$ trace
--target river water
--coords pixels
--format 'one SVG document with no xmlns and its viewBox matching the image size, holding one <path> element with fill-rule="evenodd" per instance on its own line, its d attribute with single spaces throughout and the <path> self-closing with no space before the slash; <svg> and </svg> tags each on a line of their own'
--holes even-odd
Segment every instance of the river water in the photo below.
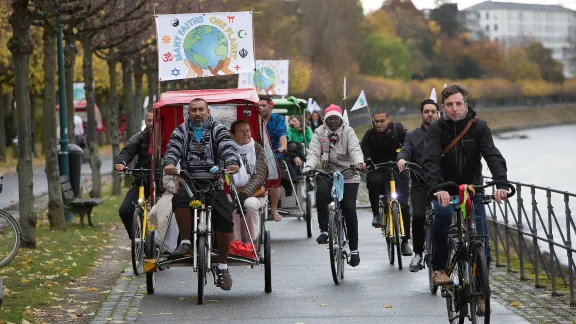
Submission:
<svg viewBox="0 0 576 324">
<path fill-rule="evenodd" d="M 576 194 L 576 168 L 574 164 L 576 160 L 576 124 L 505 133 L 494 136 L 494 142 L 505 158 L 507 162 L 509 180 L 529 184 L 570 192 Z M 543 228 L 550 229 L 549 222 L 552 221 L 554 241 L 564 245 L 562 234 L 566 239 L 569 231 L 572 241 L 576 241 L 576 230 L 572 224 L 566 224 L 566 208 L 563 194 L 551 193 L 551 200 L 556 219 L 548 215 L 546 192 L 542 190 L 536 190 L 537 208 L 542 218 L 536 217 L 538 236 L 547 237 Z M 527 216 L 523 218 L 525 232 L 531 231 L 526 226 L 527 220 L 533 225 L 532 202 L 529 188 L 523 188 L 522 196 Z M 576 197 L 569 197 L 569 208 L 572 212 L 572 219 L 576 219 Z M 567 256 L 563 250 L 556 248 L 556 252 L 561 262 L 567 265 Z M 514 197 L 511 204 L 515 214 L 517 214 L 517 201 Z M 541 250 L 549 251 L 548 243 L 540 242 Z M 498 211 L 497 216 L 499 221 L 503 221 L 503 214 Z M 489 170 L 484 162 L 485 175 L 490 175 Z M 514 224 L 514 219 L 509 212 L 509 222 Z"/>
</svg>

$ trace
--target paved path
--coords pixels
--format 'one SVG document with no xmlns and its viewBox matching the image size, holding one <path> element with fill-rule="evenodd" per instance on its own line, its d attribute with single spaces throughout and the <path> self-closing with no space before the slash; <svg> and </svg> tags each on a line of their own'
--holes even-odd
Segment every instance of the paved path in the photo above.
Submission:
<svg viewBox="0 0 576 324">
<path fill-rule="evenodd" d="M 9 175 L 5 175 L 3 182 L 3 190 L 0 196 L 0 208 L 5 208 L 18 202 L 19 193 L 18 190 L 18 177 L 16 173 Z M 46 175 L 43 166 L 34 168 L 34 194 L 36 197 L 48 192 Z M 112 156 L 101 156 L 102 163 L 101 170 L 102 174 L 110 173 L 112 169 Z M 91 179 L 91 169 L 89 163 L 83 163 L 81 173 L 82 180 L 87 179 Z"/>
<path fill-rule="evenodd" d="M 264 293 L 264 268 L 232 267 L 231 271 L 234 281 L 233 289 L 227 293 L 209 283 L 205 291 L 207 304 L 198 306 L 193 299 L 196 294 L 196 274 L 189 268 L 177 267 L 158 273 L 156 295 L 145 295 L 145 285 L 143 276 L 132 280 L 119 280 L 114 292 L 92 323 L 98 324 L 123 320 L 127 323 L 204 323 L 210 321 L 225 323 L 345 323 L 433 323 L 447 322 L 445 301 L 440 295 L 432 296 L 427 289 L 427 272 L 411 273 L 406 268 L 402 271 L 388 264 L 383 240 L 379 232 L 370 227 L 371 217 L 369 211 L 360 211 L 360 240 L 361 265 L 356 268 L 347 267 L 344 281 L 337 287 L 332 281 L 326 246 L 318 246 L 313 239 L 305 239 L 305 223 L 286 218 L 282 223 L 266 223 L 272 232 L 273 278 L 273 292 L 269 294 Z M 492 323 L 528 323 L 525 319 L 500 304 L 493 302 Z M 403 257 L 403 263 L 407 266 L 411 258 Z"/>
</svg>

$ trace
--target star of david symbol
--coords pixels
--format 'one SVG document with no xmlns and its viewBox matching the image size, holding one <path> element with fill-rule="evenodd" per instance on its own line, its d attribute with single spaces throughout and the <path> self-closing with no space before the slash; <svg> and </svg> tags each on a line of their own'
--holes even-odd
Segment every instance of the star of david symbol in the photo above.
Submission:
<svg viewBox="0 0 576 324">
<path fill-rule="evenodd" d="M 171 75 L 176 77 L 180 75 L 180 70 L 177 69 L 177 68 L 173 68 L 175 69 L 171 70 Z"/>
</svg>

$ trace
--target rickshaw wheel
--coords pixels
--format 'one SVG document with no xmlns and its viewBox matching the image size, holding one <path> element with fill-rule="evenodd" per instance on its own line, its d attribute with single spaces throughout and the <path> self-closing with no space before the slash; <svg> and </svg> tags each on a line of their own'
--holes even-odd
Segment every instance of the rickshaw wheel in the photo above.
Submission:
<svg viewBox="0 0 576 324">
<path fill-rule="evenodd" d="M 264 233 L 264 255 L 265 277 L 265 292 L 268 293 L 272 292 L 271 271 L 271 237 L 270 232 L 271 231 L 267 230 Z"/>
<path fill-rule="evenodd" d="M 147 242 L 147 259 L 157 259 L 157 252 L 155 240 L 155 231 L 151 230 L 148 235 Z M 155 272 L 146 272 L 146 286 L 148 294 L 154 294 L 155 290 L 155 282 L 156 284 Z"/>
<path fill-rule="evenodd" d="M 198 283 L 198 294 L 197 299 L 198 305 L 202 305 L 204 302 L 204 288 L 206 281 L 206 238 L 201 236 L 198 240 L 198 261 L 197 259 L 198 265 L 197 269 Z"/>
<path fill-rule="evenodd" d="M 136 208 L 133 218 L 132 225 L 131 253 L 132 265 L 133 271 L 136 276 L 140 275 L 143 271 L 144 247 L 142 240 L 142 231 L 140 209 Z"/>
<path fill-rule="evenodd" d="M 307 237 L 310 238 L 312 237 L 312 192 L 308 191 L 306 194 L 306 213 L 307 233 Z"/>
</svg>

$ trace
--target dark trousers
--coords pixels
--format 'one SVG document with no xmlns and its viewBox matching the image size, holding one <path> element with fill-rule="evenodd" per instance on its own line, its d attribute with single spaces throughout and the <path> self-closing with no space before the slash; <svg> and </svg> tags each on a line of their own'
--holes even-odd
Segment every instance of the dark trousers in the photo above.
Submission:
<svg viewBox="0 0 576 324">
<path fill-rule="evenodd" d="M 433 242 L 432 253 L 432 264 L 433 270 L 447 270 L 448 254 L 448 235 L 449 227 L 452 222 L 452 216 L 454 213 L 454 207 L 451 205 L 444 207 L 440 206 L 436 201 L 433 201 L 434 206 L 435 218 L 432 227 L 432 238 Z M 472 199 L 473 200 L 476 218 L 476 230 L 484 236 L 484 244 L 487 263 L 489 270 L 491 261 L 490 249 L 488 237 L 488 225 L 486 215 L 485 207 L 483 203 L 480 194 Z"/>
<path fill-rule="evenodd" d="M 136 208 L 134 204 L 136 204 L 138 200 L 138 195 L 139 187 L 133 184 L 127 192 L 125 197 L 119 209 L 119 215 L 125 227 L 129 237 L 132 238 L 132 223 L 134 215 L 135 208 Z M 145 186 L 145 197 L 149 197 L 149 187 Z"/>
<path fill-rule="evenodd" d="M 378 170 L 370 173 L 367 176 L 367 185 L 371 207 L 374 215 L 379 215 L 379 197 L 381 194 L 390 195 L 389 183 L 392 177 L 394 177 L 396 184 L 397 199 L 401 206 L 402 217 L 406 239 L 410 239 L 410 214 L 408 204 L 408 183 L 407 179 L 394 173 Z"/>
<path fill-rule="evenodd" d="M 350 249 L 353 251 L 358 249 L 358 222 L 356 208 L 356 202 L 359 185 L 359 183 L 344 183 L 344 190 L 343 199 L 340 203 L 340 205 L 344 219 L 345 219 Z M 328 206 L 331 202 L 331 193 L 332 183 L 331 179 L 317 179 L 316 203 L 318 215 L 318 219 L 320 231 L 327 232 L 329 221 Z M 320 174 L 318 177 L 322 177 Z"/>
<path fill-rule="evenodd" d="M 430 205 L 430 200 L 428 196 L 427 190 L 419 187 L 413 187 L 411 191 L 412 217 L 412 233 L 413 245 L 414 253 L 421 255 L 424 250 L 425 234 L 426 208 Z"/>
</svg>

